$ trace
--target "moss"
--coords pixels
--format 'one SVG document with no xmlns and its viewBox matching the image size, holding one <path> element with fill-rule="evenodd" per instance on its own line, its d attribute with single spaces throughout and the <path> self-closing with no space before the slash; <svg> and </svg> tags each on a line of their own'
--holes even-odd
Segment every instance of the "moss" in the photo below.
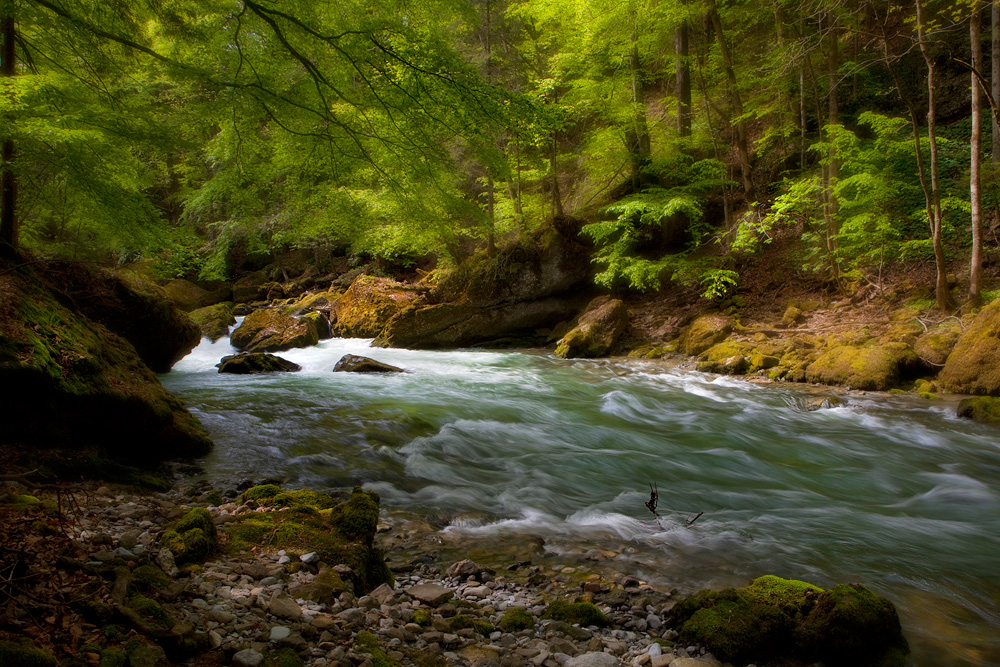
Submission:
<svg viewBox="0 0 1000 667">
<path fill-rule="evenodd" d="M 490 623 L 484 620 L 463 614 L 459 614 L 449 619 L 448 622 L 450 629 L 455 632 L 462 629 L 472 628 L 479 634 L 483 636 L 487 636 L 495 630 L 494 626 Z"/>
<path fill-rule="evenodd" d="M 371 546 L 378 522 L 380 497 L 376 491 L 366 491 L 359 487 L 355 487 L 350 497 L 347 501 L 336 506 L 330 516 L 330 521 L 342 535 L 351 540 L 361 542 L 367 545 Z"/>
<path fill-rule="evenodd" d="M 55 658 L 50 654 L 33 646 L 30 641 L 24 640 L 20 642 L 0 641 L 0 665 L 14 667 L 56 667 L 57 663 Z"/>
<path fill-rule="evenodd" d="M 472 626 L 478 634 L 485 637 L 490 635 L 495 631 L 495 627 L 487 621 L 480 619 L 473 619 Z"/>
<path fill-rule="evenodd" d="M 192 529 L 201 529 L 205 536 L 212 540 L 216 538 L 216 530 L 210 514 L 205 508 L 194 508 L 186 513 L 177 524 L 176 531 L 183 534 Z"/>
<path fill-rule="evenodd" d="M 224 302 L 192 311 L 188 315 L 200 329 L 203 336 L 210 339 L 213 343 L 219 339 L 228 335 L 231 325 L 237 323 L 232 311 L 234 305 L 230 302 Z"/>
<path fill-rule="evenodd" d="M 132 573 L 132 583 L 139 589 L 143 591 L 154 591 L 164 588 L 169 585 L 170 580 L 164 572 L 157 567 L 149 564 L 143 564 L 136 568 Z"/>
<path fill-rule="evenodd" d="M 372 662 L 374 667 L 400 667 L 400 663 L 392 658 L 380 647 L 376 638 L 373 634 L 367 631 L 361 631 L 355 638 L 355 649 L 360 652 L 368 654 L 372 656 Z"/>
<path fill-rule="evenodd" d="M 241 502 L 245 503 L 250 500 L 260 503 L 264 500 L 272 498 L 281 492 L 280 486 L 271 484 L 258 485 L 244 491 L 240 498 Z"/>
<path fill-rule="evenodd" d="M 275 352 L 316 345 L 319 341 L 319 334 L 314 321 L 304 318 L 295 318 L 285 314 L 280 308 L 255 310 L 231 333 L 230 340 L 233 346 L 240 350 L 254 352 Z"/>
<path fill-rule="evenodd" d="M 986 395 L 1000 395 L 1000 300 L 996 300 L 983 309 L 958 340 L 939 376 L 939 380 L 946 389 L 958 393 Z"/>
<path fill-rule="evenodd" d="M 127 660 L 127 656 L 125 652 L 116 648 L 107 648 L 102 651 L 100 660 L 99 667 L 124 667 Z"/>
<path fill-rule="evenodd" d="M 806 370 L 806 379 L 811 382 L 836 385 L 844 385 L 854 389 L 885 391 L 896 385 L 910 371 L 916 367 L 918 359 L 912 348 L 903 343 L 889 343 L 887 344 L 862 347 L 851 345 L 840 345 L 832 347 L 817 358 Z"/>
<path fill-rule="evenodd" d="M 516 632 L 528 629 L 533 629 L 535 624 L 535 619 L 529 612 L 522 608 L 512 608 L 505 612 L 498 625 L 501 629 L 507 632 Z"/>
<path fill-rule="evenodd" d="M 586 602 L 570 603 L 560 600 L 555 600 L 549 606 L 541 618 L 553 619 L 583 626 L 592 626 L 605 627 L 610 625 L 610 621 L 601 610 L 591 603 Z"/>
<path fill-rule="evenodd" d="M 561 358 L 594 358 L 604 356 L 626 328 L 628 321 L 628 309 L 621 300 L 603 296 L 591 301 L 580 316 L 575 327 L 564 336 L 557 344 L 555 355 Z"/>
<path fill-rule="evenodd" d="M 681 352 L 689 356 L 696 356 L 724 340 L 732 330 L 732 322 L 728 317 L 718 314 L 699 317 L 685 330 L 679 341 L 679 348 Z"/>
<path fill-rule="evenodd" d="M 343 296 L 338 299 L 334 307 L 335 315 L 332 331 L 336 336 L 369 338 L 378 336 L 382 331 L 387 321 L 410 305 L 419 300 L 419 294 L 411 288 L 390 279 L 362 275 L 354 280 Z"/>
<path fill-rule="evenodd" d="M 450 667 L 452 663 L 439 656 L 432 653 L 404 646 L 401 646 L 401 650 L 409 661 L 418 667 Z"/>
<path fill-rule="evenodd" d="M 304 663 L 297 653 L 291 648 L 283 648 L 265 653 L 264 660 L 261 667 L 301 667 Z"/>
<path fill-rule="evenodd" d="M 205 533 L 201 528 L 194 528 L 185 532 L 181 535 L 185 549 L 181 562 L 201 562 L 210 554 L 213 548 L 212 540 Z"/>
<path fill-rule="evenodd" d="M 995 423 L 1000 422 L 1000 399 L 985 396 L 961 400 L 957 409 L 957 415 L 960 417 L 971 419 L 977 422 L 986 423 Z"/>
<path fill-rule="evenodd" d="M 169 549 L 176 559 L 182 559 L 186 551 L 186 547 L 183 538 L 175 530 L 169 530 L 164 532 L 160 539 L 160 549 Z"/>
<path fill-rule="evenodd" d="M 170 617 L 157 602 L 141 594 L 135 594 L 130 600 L 130 607 L 146 620 L 150 622 L 153 627 L 164 631 L 169 630 L 173 625 L 173 621 Z"/>
<path fill-rule="evenodd" d="M 413 612 L 412 621 L 420 625 L 429 625 L 432 618 L 431 612 L 427 609 L 418 608 Z"/>
</svg>

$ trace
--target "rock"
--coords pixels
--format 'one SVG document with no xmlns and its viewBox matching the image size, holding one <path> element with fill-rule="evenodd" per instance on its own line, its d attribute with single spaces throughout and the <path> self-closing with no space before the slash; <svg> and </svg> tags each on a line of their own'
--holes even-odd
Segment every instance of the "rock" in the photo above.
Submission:
<svg viewBox="0 0 1000 667">
<path fill-rule="evenodd" d="M 214 343 L 220 338 L 229 335 L 231 325 L 236 323 L 231 302 L 226 302 L 197 309 L 189 313 L 190 318 L 200 329 L 203 337 L 207 338 Z"/>
<path fill-rule="evenodd" d="M 952 328 L 946 329 L 940 328 L 926 333 L 919 336 L 914 343 L 914 351 L 923 361 L 936 366 L 944 365 L 959 340 L 959 332 Z"/>
<path fill-rule="evenodd" d="M 413 598 L 430 606 L 435 607 L 451 599 L 455 590 L 436 584 L 426 583 L 413 586 L 405 590 L 406 594 Z"/>
<path fill-rule="evenodd" d="M 695 658 L 691 657 L 680 657 L 668 663 L 672 667 L 721 667 L 721 663 L 719 661 L 712 658 L 704 657 Z"/>
<path fill-rule="evenodd" d="M 579 317 L 576 326 L 567 333 L 557 344 L 555 354 L 562 358 L 581 357 L 591 358 L 604 356 L 624 331 L 628 323 L 628 311 L 623 301 L 603 295 L 590 302 Z"/>
<path fill-rule="evenodd" d="M 301 366 L 276 355 L 262 352 L 251 352 L 224 356 L 217 365 L 219 373 L 240 374 L 258 374 L 276 372 L 296 372 L 301 370 Z"/>
<path fill-rule="evenodd" d="M 264 658 L 263 654 L 251 648 L 242 650 L 236 653 L 232 659 L 232 664 L 236 667 L 258 667 L 263 662 Z"/>
<path fill-rule="evenodd" d="M 303 316 L 313 312 L 317 313 L 324 314 L 329 322 L 329 316 L 335 309 L 336 304 L 342 293 L 338 292 L 318 292 L 307 294 L 302 297 L 296 302 L 284 308 L 288 314 L 297 317 Z"/>
<path fill-rule="evenodd" d="M 350 354 L 346 354 L 336 364 L 333 370 L 335 372 L 376 373 L 401 373 L 405 371 L 400 368 L 366 357 Z"/>
<path fill-rule="evenodd" d="M 302 610 L 296 602 L 283 593 L 276 593 L 271 599 L 268 606 L 268 611 L 273 615 L 292 620 L 298 620 L 302 614 Z"/>
<path fill-rule="evenodd" d="M 679 351 L 689 356 L 697 356 L 724 340 L 732 330 L 732 324 L 729 318 L 721 314 L 712 314 L 697 318 L 682 334 L 679 340 Z"/>
<path fill-rule="evenodd" d="M 471 576 L 478 579 L 480 574 L 487 570 L 470 559 L 464 559 L 454 563 L 446 569 L 446 577 L 456 577 L 464 579 Z"/>
<path fill-rule="evenodd" d="M 311 321 L 315 326 L 319 340 L 327 340 L 333 337 L 331 324 L 327 316 L 319 312 L 311 312 L 304 315 L 303 318 Z"/>
<path fill-rule="evenodd" d="M 663 654 L 652 657 L 651 655 L 650 663 L 650 667 L 667 667 L 668 665 L 675 664 L 677 659 L 673 654 L 661 655 Z"/>
<path fill-rule="evenodd" d="M 18 389 L 7 397 L 3 408 L 16 417 L 0 429 L 0 443 L 57 442 L 65 448 L 95 446 L 120 461 L 146 465 L 166 459 L 201 456 L 210 450 L 211 442 L 195 417 L 162 387 L 150 367 L 168 368 L 176 355 L 186 353 L 188 341 L 181 344 L 168 322 L 173 314 L 189 323 L 195 337 L 200 338 L 195 326 L 171 304 L 148 295 L 126 296 L 105 310 L 95 298 L 88 310 L 112 322 L 114 313 L 133 319 L 149 318 L 150 322 L 133 328 L 124 321 L 113 322 L 123 333 L 151 336 L 146 345 L 164 346 L 144 361 L 130 341 L 65 305 L 66 294 L 57 297 L 28 266 L 14 272 L 3 271 L 9 265 L 0 259 L 0 384 Z M 120 280 L 95 278 L 89 286 L 71 287 L 60 282 L 59 289 L 74 292 L 81 303 L 88 303 L 81 291 L 87 287 L 112 301 L 119 294 L 133 294 Z M 142 433 L 142 447 L 136 446 L 138 433 Z M 165 313 L 153 312 L 161 306 Z"/>
<path fill-rule="evenodd" d="M 231 622 L 236 619 L 235 615 L 224 608 L 220 606 L 216 606 L 209 610 L 208 615 L 209 619 L 221 624 L 226 624 Z"/>
<path fill-rule="evenodd" d="M 365 613 L 361 608 L 353 608 L 347 609 L 336 614 L 337 618 L 338 618 L 353 626 L 360 626 L 364 624 L 366 618 Z"/>
<path fill-rule="evenodd" d="M 790 328 L 796 325 L 801 319 L 803 314 L 801 309 L 793 305 L 789 305 L 783 314 L 782 321 L 785 326 Z"/>
<path fill-rule="evenodd" d="M 176 578 L 179 574 L 179 570 L 175 563 L 174 556 L 170 549 L 162 548 L 158 552 L 156 558 L 156 562 L 166 575 L 172 578 Z"/>
<path fill-rule="evenodd" d="M 167 659 L 167 657 L 163 649 L 158 644 L 134 643 L 128 649 L 128 662 L 131 667 L 169 667 L 171 663 Z"/>
<path fill-rule="evenodd" d="M 319 336 L 314 320 L 304 318 L 296 318 L 288 315 L 278 308 L 256 310 L 245 317 L 242 323 L 230 335 L 231 344 L 242 351 L 255 352 L 274 352 L 297 348 L 309 347 L 318 344 Z"/>
<path fill-rule="evenodd" d="M 565 663 L 563 667 L 615 667 L 621 664 L 618 658 L 610 654 L 601 652 L 589 652 L 571 658 Z"/>
<path fill-rule="evenodd" d="M 288 638 L 291 634 L 290 628 L 283 626 L 275 626 L 271 628 L 269 637 L 270 641 L 280 641 Z"/>
<path fill-rule="evenodd" d="M 394 590 L 388 585 L 383 583 L 371 592 L 369 595 L 379 603 L 379 605 L 386 604 L 391 600 L 394 595 Z"/>
<path fill-rule="evenodd" d="M 938 382 L 948 390 L 958 393 L 985 395 L 1000 395 L 1000 298 L 985 306 L 959 338 L 938 378 Z"/>
<path fill-rule="evenodd" d="M 164 293 L 178 308 L 186 312 L 190 312 L 202 308 L 207 307 L 229 298 L 229 290 L 225 287 L 209 290 L 187 280 L 181 279 L 174 279 L 162 287 Z"/>
<path fill-rule="evenodd" d="M 333 333 L 340 337 L 371 338 L 379 335 L 388 321 L 394 316 L 421 298 L 418 291 L 412 287 L 389 279 L 360 275 L 352 283 L 345 293 L 336 301 L 331 318 Z"/>
<path fill-rule="evenodd" d="M 961 400 L 957 408 L 957 416 L 963 418 L 971 419 L 977 422 L 984 423 L 995 423 L 1000 422 L 1000 398 L 996 398 L 985 396 Z"/>
<path fill-rule="evenodd" d="M 806 381 L 811 382 L 836 385 L 844 385 L 852 389 L 886 391 L 899 383 L 901 379 L 918 370 L 919 359 L 911 347 L 904 343 L 897 342 L 871 346 L 838 345 L 828 349 L 806 368 Z"/>
<path fill-rule="evenodd" d="M 839 397 L 833 396 L 818 396 L 805 399 L 803 406 L 806 411 L 814 411 L 839 407 L 846 405 L 846 401 Z"/>
</svg>

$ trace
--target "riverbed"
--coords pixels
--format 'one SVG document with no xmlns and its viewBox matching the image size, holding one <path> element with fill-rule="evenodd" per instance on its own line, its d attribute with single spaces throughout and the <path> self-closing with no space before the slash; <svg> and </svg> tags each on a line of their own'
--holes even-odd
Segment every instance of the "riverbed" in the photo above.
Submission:
<svg viewBox="0 0 1000 667">
<path fill-rule="evenodd" d="M 610 555 L 608 564 L 670 590 L 741 585 L 766 572 L 826 585 L 862 582 L 896 602 L 917 665 L 1000 665 L 1000 429 L 955 418 L 955 403 L 884 394 L 838 393 L 845 405 L 813 411 L 818 398 L 836 391 L 781 383 L 759 384 L 694 372 L 659 362 L 630 360 L 563 360 L 541 352 L 427 351 L 370 348 L 368 339 L 335 339 L 280 355 L 303 366 L 299 373 L 248 376 L 219 375 L 214 364 L 235 350 L 225 340 L 204 342 L 160 380 L 185 401 L 207 427 L 217 447 L 202 463 L 207 478 L 220 481 L 275 478 L 294 486 L 324 488 L 364 485 L 380 492 L 384 508 L 424 515 L 447 536 L 505 541 L 534 540 L 555 557 L 580 558 L 596 549 Z M 401 374 L 332 373 L 333 366 L 345 353 L 362 354 L 405 369 Z M 657 517 L 646 508 L 652 484 L 658 493 Z"/>
</svg>

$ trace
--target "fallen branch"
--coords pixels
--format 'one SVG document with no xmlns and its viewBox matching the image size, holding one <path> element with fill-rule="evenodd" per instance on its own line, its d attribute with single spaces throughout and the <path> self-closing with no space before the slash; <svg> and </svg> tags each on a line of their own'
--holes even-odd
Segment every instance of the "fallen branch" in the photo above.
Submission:
<svg viewBox="0 0 1000 667">
<path fill-rule="evenodd" d="M 690 527 L 705 513 L 703 512 L 699 512 L 695 517 L 686 522 L 686 527 Z"/>
</svg>

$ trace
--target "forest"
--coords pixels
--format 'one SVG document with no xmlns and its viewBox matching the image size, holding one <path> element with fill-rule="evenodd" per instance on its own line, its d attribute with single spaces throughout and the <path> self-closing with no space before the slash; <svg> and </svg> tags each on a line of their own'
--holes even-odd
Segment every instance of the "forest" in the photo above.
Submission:
<svg viewBox="0 0 1000 667">
<path fill-rule="evenodd" d="M 160 277 L 228 281 L 289 249 L 310 249 L 316 257 L 345 256 L 390 267 L 453 267 L 478 250 L 492 254 L 560 215 L 574 216 L 592 245 L 599 285 L 646 292 L 671 282 L 697 287 L 705 299 L 720 299 L 738 288 L 741 257 L 762 252 L 775 236 L 796 236 L 795 257 L 803 273 L 849 291 L 902 262 L 934 262 L 937 308 L 981 300 L 984 250 L 996 245 L 998 136 L 993 118 L 998 91 L 996 18 L 985 3 L 783 2 L 769 7 L 752 3 L 548 0 L 385 3 L 207 2 L 91 2 L 10 0 L 3 5 L 3 243 L 43 255 L 121 264 L 148 258 Z M 967 295 L 948 293 L 948 261 L 965 258 Z"/>
</svg>

